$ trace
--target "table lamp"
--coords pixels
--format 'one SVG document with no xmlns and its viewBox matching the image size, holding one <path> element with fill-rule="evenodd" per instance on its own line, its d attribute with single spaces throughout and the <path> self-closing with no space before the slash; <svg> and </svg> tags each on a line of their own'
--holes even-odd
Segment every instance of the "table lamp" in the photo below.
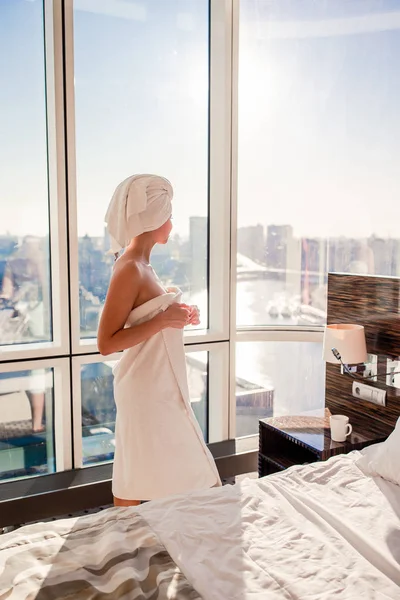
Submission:
<svg viewBox="0 0 400 600">
<path fill-rule="evenodd" d="M 367 354 L 365 331 L 363 326 L 354 324 L 334 324 L 326 326 L 324 335 L 323 354 L 323 360 L 329 363 L 342 364 L 342 372 L 346 373 L 355 379 L 372 380 L 376 382 L 378 377 L 390 376 L 390 382 L 385 385 L 393 385 L 394 376 L 400 373 L 399 371 L 393 370 L 387 373 L 381 373 L 369 371 L 372 374 L 367 375 L 366 364 L 371 356 Z M 364 363 L 364 375 L 349 369 L 349 365 L 358 365 Z"/>
<path fill-rule="evenodd" d="M 338 364 L 353 365 L 367 362 L 367 351 L 364 326 L 353 324 L 332 324 L 326 326 L 324 335 L 323 358 L 325 362 Z"/>
</svg>

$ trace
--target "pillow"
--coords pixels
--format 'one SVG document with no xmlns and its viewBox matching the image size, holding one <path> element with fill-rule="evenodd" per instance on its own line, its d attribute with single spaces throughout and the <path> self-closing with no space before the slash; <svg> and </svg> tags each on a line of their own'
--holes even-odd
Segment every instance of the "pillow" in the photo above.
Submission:
<svg viewBox="0 0 400 600">
<path fill-rule="evenodd" d="M 373 476 L 378 476 L 388 481 L 400 486 L 400 417 L 397 421 L 395 429 L 386 440 L 385 442 L 366 448 L 361 458 L 355 462 L 365 474 Z"/>
</svg>

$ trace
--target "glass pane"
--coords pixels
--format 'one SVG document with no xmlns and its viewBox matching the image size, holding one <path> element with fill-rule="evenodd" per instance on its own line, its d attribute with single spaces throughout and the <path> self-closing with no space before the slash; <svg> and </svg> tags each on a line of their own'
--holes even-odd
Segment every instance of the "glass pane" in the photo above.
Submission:
<svg viewBox="0 0 400 600">
<path fill-rule="evenodd" d="M 83 464 L 88 465 L 113 459 L 115 443 L 114 439 L 116 410 L 113 394 L 113 380 L 112 369 L 116 361 L 105 361 L 82 365 L 81 370 L 82 424 L 82 442 Z M 186 357 L 190 397 L 193 410 L 207 441 L 208 429 L 208 352 L 189 352 Z"/>
<path fill-rule="evenodd" d="M 312 0 L 240 0 L 239 108 L 239 143 L 237 325 L 320 325 L 326 321 L 326 291 L 328 271 L 400 276 L 400 237 L 398 231 L 400 216 L 400 113 L 398 106 L 400 75 L 397 58 L 400 41 L 400 30 L 397 25 L 399 4 L 390 0 L 327 0 L 323 2 Z"/>
<path fill-rule="evenodd" d="M 81 337 L 93 337 L 96 333 L 99 315 L 105 297 L 114 258 L 108 254 L 108 241 L 104 233 L 104 215 L 113 192 L 119 182 L 134 173 L 153 173 L 168 177 L 174 188 L 173 213 L 174 228 L 168 244 L 154 248 L 152 263 L 164 285 L 177 285 L 184 291 L 184 301 L 200 305 L 203 327 L 207 327 L 208 161 L 208 5 L 208 0 L 192 2 L 148 0 L 144 3 L 111 1 L 103 3 L 74 1 L 75 100 L 80 297 Z"/>
<path fill-rule="evenodd" d="M 187 352 L 186 357 L 189 389 L 192 408 L 201 428 L 205 440 L 208 441 L 208 351 L 198 351 L 196 352 Z"/>
<path fill-rule="evenodd" d="M 115 361 L 108 361 L 81 365 L 81 388 L 82 410 L 82 447 L 83 465 L 112 460 L 114 455 L 115 439 L 114 440 L 116 409 L 113 394 L 113 380 L 112 371 Z"/>
<path fill-rule="evenodd" d="M 325 365 L 322 359 L 322 344 L 313 342 L 239 342 L 236 346 L 236 433 L 238 437 L 258 433 L 258 419 L 274 416 L 297 415 L 305 413 L 322 414 L 325 404 Z"/>
<path fill-rule="evenodd" d="M 38 341 L 50 341 L 52 337 L 50 300 L 48 194 L 46 125 L 45 71 L 44 54 L 43 2 L 24 2 L 20 0 L 5 0 L 0 3 L 0 54 L 8 59 L 0 61 L 0 215 L 0 345 Z"/>
<path fill-rule="evenodd" d="M 2 480 L 55 472 L 55 454 L 53 420 L 53 369 L 34 369 L 0 373 L 0 476 Z"/>
</svg>

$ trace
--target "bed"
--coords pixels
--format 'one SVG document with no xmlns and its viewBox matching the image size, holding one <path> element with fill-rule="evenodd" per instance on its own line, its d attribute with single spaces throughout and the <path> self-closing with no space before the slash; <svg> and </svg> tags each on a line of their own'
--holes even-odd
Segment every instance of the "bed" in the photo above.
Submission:
<svg viewBox="0 0 400 600">
<path fill-rule="evenodd" d="M 148 503 L 136 508 L 113 508 L 88 516 L 27 526 L 0 537 L 0 599 L 79 599 L 260 600 L 323 600 L 400 599 L 400 486 L 381 478 L 368 476 L 359 467 L 360 451 L 292 469 L 258 480 L 248 479 L 238 484 Z"/>
</svg>

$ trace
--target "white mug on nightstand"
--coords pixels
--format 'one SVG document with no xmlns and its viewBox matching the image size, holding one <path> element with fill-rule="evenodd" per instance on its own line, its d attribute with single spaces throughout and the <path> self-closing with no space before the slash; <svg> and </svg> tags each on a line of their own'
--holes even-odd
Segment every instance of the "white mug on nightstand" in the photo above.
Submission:
<svg viewBox="0 0 400 600">
<path fill-rule="evenodd" d="M 348 436 L 352 433 L 352 427 L 347 416 L 343 415 L 331 415 L 330 419 L 331 437 L 332 441 L 339 442 L 344 442 Z"/>
</svg>

